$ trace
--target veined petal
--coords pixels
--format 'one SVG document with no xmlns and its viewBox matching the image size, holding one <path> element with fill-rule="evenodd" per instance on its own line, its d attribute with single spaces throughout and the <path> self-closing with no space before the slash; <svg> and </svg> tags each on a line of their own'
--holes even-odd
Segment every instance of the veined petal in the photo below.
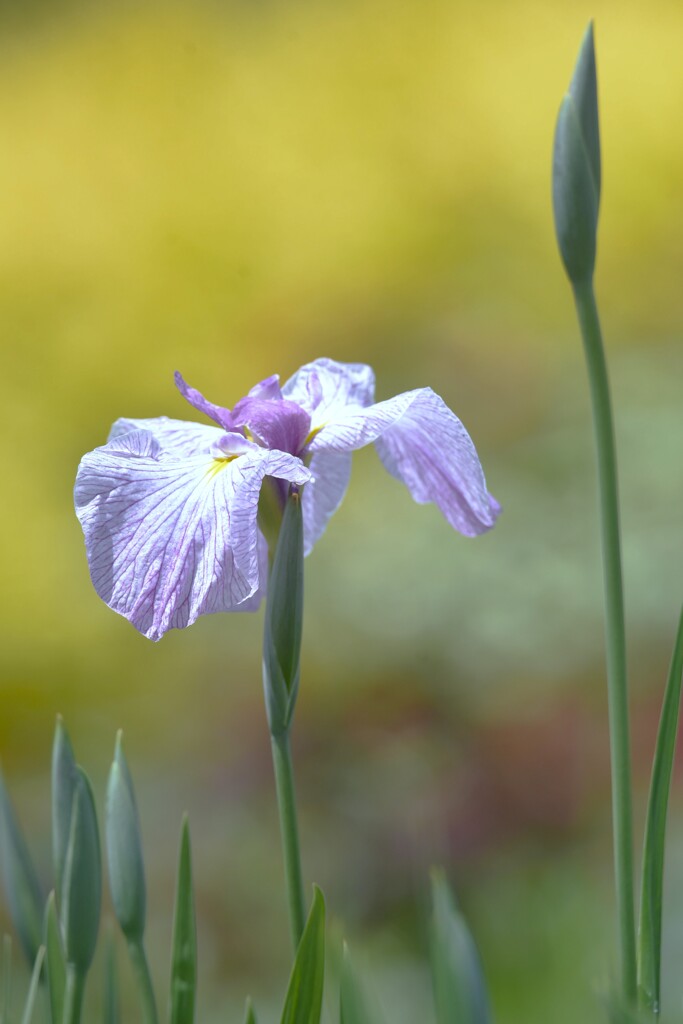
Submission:
<svg viewBox="0 0 683 1024">
<path fill-rule="evenodd" d="M 233 610 L 255 595 L 263 581 L 259 564 L 260 535 L 257 526 L 257 507 L 262 480 L 267 474 L 302 486 L 311 476 L 300 460 L 289 455 L 256 448 L 236 458 L 216 459 L 207 454 L 180 457 L 163 453 L 159 442 L 150 431 L 140 430 L 117 436 L 105 446 L 86 455 L 79 466 L 75 491 L 76 510 L 85 534 L 91 577 L 98 593 L 109 606 L 130 620 L 143 634 L 156 641 L 169 629 L 188 626 L 201 614 Z"/>
<path fill-rule="evenodd" d="M 193 455 L 208 452 L 224 435 L 225 431 L 219 427 L 188 421 L 175 420 L 164 416 L 150 419 L 135 419 L 121 418 L 114 423 L 109 433 L 108 442 L 132 431 L 145 430 L 152 434 L 159 443 L 161 451 L 179 456 Z"/>
<path fill-rule="evenodd" d="M 370 405 L 374 400 L 374 371 L 366 364 L 348 364 L 325 358 L 321 358 L 300 368 L 287 382 L 282 389 L 283 395 L 305 409 L 311 416 L 311 429 L 316 430 L 329 420 L 337 418 L 351 409 L 359 409 Z"/>
<path fill-rule="evenodd" d="M 341 503 L 349 483 L 351 468 L 351 452 L 318 452 L 311 457 L 310 469 L 314 479 L 303 488 L 302 506 L 304 530 L 304 554 L 308 555 L 324 531 L 329 520 Z"/>
<path fill-rule="evenodd" d="M 374 442 L 385 468 L 407 486 L 414 500 L 420 503 L 435 502 L 449 523 L 463 534 L 471 536 L 484 532 L 493 526 L 500 508 L 495 500 L 488 494 L 483 471 L 473 443 L 459 419 L 430 388 L 405 393 L 329 423 L 318 432 L 309 445 L 309 452 L 348 452 Z"/>
</svg>

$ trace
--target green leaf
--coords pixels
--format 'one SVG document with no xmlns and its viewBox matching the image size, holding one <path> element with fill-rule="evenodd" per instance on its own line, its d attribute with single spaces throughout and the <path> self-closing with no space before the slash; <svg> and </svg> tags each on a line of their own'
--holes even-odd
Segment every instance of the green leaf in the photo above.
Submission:
<svg viewBox="0 0 683 1024">
<path fill-rule="evenodd" d="M 324 980 L 325 946 L 325 907 L 323 895 L 318 887 L 314 886 L 314 895 L 310 912 L 296 955 L 290 979 L 281 1021 L 281 1024 L 319 1024 L 321 1012 Z"/>
<path fill-rule="evenodd" d="M 433 872 L 432 877 L 433 912 L 431 926 L 431 957 L 437 1024 L 490 1024 L 491 1017 L 483 974 L 477 950 L 463 917 L 457 909 L 442 872 Z"/>
<path fill-rule="evenodd" d="M 103 1024 L 120 1024 L 120 1011 L 115 946 L 113 934 L 109 931 L 105 948 L 104 971 L 103 1004 Z"/>
<path fill-rule="evenodd" d="M 680 616 L 662 708 L 655 750 L 646 820 L 642 876 L 640 921 L 638 951 L 638 981 L 640 1002 L 659 1014 L 660 1001 L 662 913 L 664 862 L 668 801 L 675 754 L 683 674 L 683 609 Z"/>
<path fill-rule="evenodd" d="M 370 1000 L 352 963 L 347 946 L 344 944 L 343 962 L 340 983 L 340 1024 L 382 1024 L 383 1017 L 376 1003 Z"/>
<path fill-rule="evenodd" d="M 22 1018 L 22 1024 L 31 1024 L 45 956 L 45 947 L 40 945 L 33 969 L 30 984 L 24 1011 Z"/>
<path fill-rule="evenodd" d="M 61 716 L 58 715 L 53 743 L 52 760 L 52 827 L 53 861 L 55 876 L 55 888 L 58 904 L 61 899 L 64 867 L 66 859 L 70 833 L 74 794 L 78 777 L 76 763 L 70 740 Z"/>
<path fill-rule="evenodd" d="M 246 1001 L 245 1012 L 245 1017 L 244 1024 L 257 1024 L 257 1021 L 251 998 L 249 996 Z"/>
<path fill-rule="evenodd" d="M 574 285 L 591 281 L 594 272 L 600 191 L 600 149 L 595 60 L 592 26 L 588 26 L 570 87 L 561 104 L 556 126 L 553 154 L 553 170 L 552 193 L 557 241 L 567 274 Z"/>
<path fill-rule="evenodd" d="M 140 943 L 144 934 L 146 910 L 146 894 L 140 824 L 132 781 L 122 746 L 122 733 L 118 732 L 114 758 L 109 775 L 105 809 L 105 833 L 110 887 L 114 909 L 121 929 L 128 940 Z"/>
<path fill-rule="evenodd" d="M 100 918 L 102 887 L 100 841 L 94 799 L 90 782 L 82 768 L 77 767 L 69 839 L 63 872 L 60 914 L 67 964 L 71 965 L 82 979 L 87 973 L 95 951 Z"/>
<path fill-rule="evenodd" d="M 30 965 L 34 964 L 42 937 L 42 919 L 44 900 L 39 881 L 2 777 L 0 772 L 0 852 L 3 880 L 11 917 L 25 954 Z"/>
<path fill-rule="evenodd" d="M 187 816 L 185 816 L 182 826 L 174 917 L 171 972 L 170 1020 L 171 1024 L 193 1024 L 195 1011 L 197 957 L 195 912 L 192 879 L 190 836 Z"/>
<path fill-rule="evenodd" d="M 263 673 L 265 697 L 271 734 L 277 735 L 285 732 L 290 724 L 298 692 L 303 615 L 303 521 L 300 494 L 294 491 L 287 500 L 267 590 L 263 652 Z"/>
<path fill-rule="evenodd" d="M 12 943 L 9 935 L 3 935 L 1 964 L 2 982 L 2 990 L 0 994 L 0 1024 L 9 1024 L 11 996 L 12 964 Z"/>
<path fill-rule="evenodd" d="M 59 927 L 56 908 L 55 893 L 51 892 L 47 902 L 44 931 L 46 952 L 46 967 L 48 994 L 48 999 L 52 1024 L 62 1024 L 64 1007 L 64 996 L 66 984 L 66 968 L 64 952 Z"/>
</svg>

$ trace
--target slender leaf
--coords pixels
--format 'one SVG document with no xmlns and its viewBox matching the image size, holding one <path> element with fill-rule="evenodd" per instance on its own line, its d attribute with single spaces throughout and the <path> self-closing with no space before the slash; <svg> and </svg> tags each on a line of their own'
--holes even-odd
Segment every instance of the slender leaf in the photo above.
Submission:
<svg viewBox="0 0 683 1024">
<path fill-rule="evenodd" d="M 10 1014 L 12 967 L 12 942 L 9 935 L 4 935 L 2 946 L 2 990 L 0 994 L 0 1024 L 9 1024 Z"/>
<path fill-rule="evenodd" d="M 444 877 L 439 871 L 432 874 L 433 912 L 431 930 L 431 956 L 436 1013 L 438 1024 L 491 1024 L 491 1017 L 482 969 L 477 951 L 464 919 L 457 909 Z"/>
<path fill-rule="evenodd" d="M 3 780 L 0 773 L 0 852 L 3 880 L 11 917 L 29 965 L 34 963 L 41 943 L 44 896 L 24 838 Z"/>
<path fill-rule="evenodd" d="M 340 984 L 340 1024 L 383 1024 L 383 1017 L 375 1001 L 370 999 L 354 967 L 347 947 L 344 943 L 344 953 Z"/>
<path fill-rule="evenodd" d="M 31 1024 L 45 956 L 45 947 L 40 945 L 33 969 L 30 984 L 22 1020 L 22 1024 Z"/>
<path fill-rule="evenodd" d="M 257 1021 L 251 998 L 249 996 L 246 1002 L 245 1013 L 245 1017 L 244 1024 L 257 1024 Z"/>
<path fill-rule="evenodd" d="M 638 981 L 640 1002 L 658 1014 L 660 1006 L 662 911 L 666 828 L 668 803 L 675 753 L 683 675 L 683 609 L 680 616 L 671 664 L 665 691 L 654 756 L 646 822 L 642 876 L 641 905 L 638 951 Z"/>
<path fill-rule="evenodd" d="M 190 835 L 187 816 L 185 816 L 182 826 L 174 917 L 171 972 L 170 1017 L 171 1024 L 193 1024 L 195 1012 L 196 990 L 196 968 L 197 956 L 195 911 L 192 878 Z"/>
<path fill-rule="evenodd" d="M 64 1008 L 64 996 L 66 984 L 66 968 L 64 951 L 58 922 L 54 890 L 48 898 L 45 916 L 45 927 L 46 967 L 48 994 L 48 999 L 52 1024 L 62 1024 Z"/>
<path fill-rule="evenodd" d="M 321 1012 L 324 981 L 325 949 L 325 906 L 323 896 L 319 888 L 314 886 L 313 902 L 295 959 L 290 979 L 281 1020 L 281 1024 L 319 1024 Z"/>
</svg>

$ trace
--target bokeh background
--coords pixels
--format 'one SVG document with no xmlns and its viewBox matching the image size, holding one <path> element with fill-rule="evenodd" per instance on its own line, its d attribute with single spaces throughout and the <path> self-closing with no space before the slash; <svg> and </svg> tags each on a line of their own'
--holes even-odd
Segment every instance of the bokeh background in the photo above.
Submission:
<svg viewBox="0 0 683 1024">
<path fill-rule="evenodd" d="M 586 21 L 595 14 L 603 127 L 604 186 L 597 285 L 612 368 L 621 464 L 638 829 L 659 705 L 683 584 L 681 489 L 683 266 L 683 7 L 678 0 L 608 2 L 337 0 L 3 4 L 0 8 L 0 305 L 2 328 L 2 572 L 0 744 L 3 766 L 44 878 L 49 885 L 49 756 L 55 714 L 64 714 L 79 757 L 102 796 L 117 727 L 123 726 L 141 808 L 149 872 L 150 952 L 159 993 L 165 993 L 173 880 L 181 814 L 190 810 L 199 914 L 201 1020 L 238 1020 L 248 991 L 267 1022 L 285 989 L 289 952 L 267 734 L 260 686 L 260 616 L 209 617 L 152 645 L 102 604 L 91 587 L 71 493 L 78 459 L 102 441 L 117 416 L 195 416 L 172 387 L 175 368 L 218 404 L 231 405 L 257 380 L 322 355 L 373 364 L 380 398 L 429 383 L 458 411 L 474 438 L 504 515 L 494 532 L 473 542 L 453 533 L 433 507 L 417 507 L 370 450 L 357 454 L 349 494 L 307 565 L 305 663 L 294 738 L 306 878 L 324 886 L 336 933 L 350 940 L 392 1022 L 414 1024 L 428 1016 L 425 922 L 429 866 L 444 865 L 478 938 L 498 1019 L 513 1024 L 601 1020 L 599 994 L 614 968 L 607 738 L 602 654 L 601 591 L 589 410 L 580 343 L 553 238 L 549 178 L 554 119 Z M 667 886 L 665 993 L 679 1006 L 683 947 L 683 799 L 676 777 Z"/>
</svg>

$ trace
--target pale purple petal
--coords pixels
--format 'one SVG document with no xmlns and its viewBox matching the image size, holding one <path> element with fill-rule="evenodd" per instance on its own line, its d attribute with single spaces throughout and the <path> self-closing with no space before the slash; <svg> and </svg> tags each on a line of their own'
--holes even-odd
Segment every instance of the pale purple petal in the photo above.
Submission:
<svg viewBox="0 0 683 1024">
<path fill-rule="evenodd" d="M 215 421 L 226 430 L 233 430 L 233 423 L 230 410 L 216 405 L 210 402 L 197 390 L 187 384 L 180 373 L 176 371 L 174 377 L 175 383 L 182 396 L 196 409 Z"/>
<path fill-rule="evenodd" d="M 318 432 L 309 445 L 309 452 L 348 452 L 374 442 L 385 468 L 407 486 L 413 498 L 420 503 L 435 502 L 449 523 L 463 534 L 471 536 L 484 532 L 493 526 L 499 510 L 497 502 L 488 494 L 482 468 L 474 446 L 462 423 L 430 388 L 408 392 L 358 412 L 352 412 L 328 424 Z"/>
<path fill-rule="evenodd" d="M 374 402 L 374 374 L 371 368 L 364 364 L 345 364 L 326 358 L 321 358 L 302 367 L 287 381 L 282 390 L 284 396 L 300 405 L 311 415 L 311 428 L 317 429 L 330 419 L 336 418 L 351 408 L 363 408 Z"/>
<path fill-rule="evenodd" d="M 179 456 L 199 454 L 207 452 L 224 436 L 225 431 L 218 427 L 210 425 L 161 417 L 149 419 L 133 419 L 121 418 L 116 421 L 110 430 L 108 441 L 132 431 L 145 430 L 151 433 L 159 443 L 161 451 Z"/>
<path fill-rule="evenodd" d="M 287 454 L 256 449 L 233 459 L 215 459 L 205 454 L 180 457 L 163 453 L 158 440 L 149 431 L 141 430 L 120 435 L 84 457 L 79 468 L 75 491 L 76 511 L 84 530 L 91 575 L 96 591 L 111 608 L 128 618 L 145 636 L 157 640 L 169 629 L 188 626 L 201 614 L 234 610 L 262 589 L 262 543 L 257 526 L 257 507 L 262 480 L 267 474 L 302 486 L 311 476 L 300 460 Z"/>
<path fill-rule="evenodd" d="M 342 501 L 349 483 L 351 468 L 351 454 L 347 452 L 337 453 L 318 452 L 312 456 L 309 467 L 314 479 L 303 488 L 302 506 L 304 529 L 304 554 L 308 555 L 326 528 L 327 523 Z"/>
<path fill-rule="evenodd" d="M 279 374 L 274 374 L 253 386 L 248 393 L 248 397 L 255 398 L 273 400 L 281 400 L 283 396 L 280 388 L 279 379 Z"/>
</svg>

